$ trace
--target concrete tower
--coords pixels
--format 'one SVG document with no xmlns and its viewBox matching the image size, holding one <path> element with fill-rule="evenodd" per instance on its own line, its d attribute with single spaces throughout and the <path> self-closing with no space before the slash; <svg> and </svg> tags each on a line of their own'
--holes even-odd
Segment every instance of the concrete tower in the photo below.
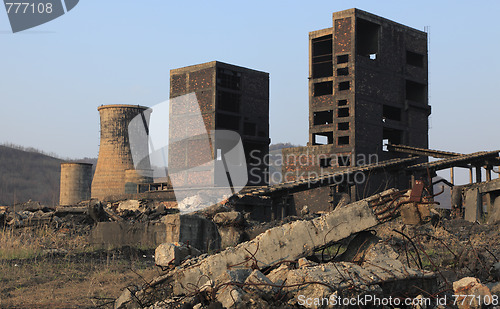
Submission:
<svg viewBox="0 0 500 309">
<path fill-rule="evenodd" d="M 428 97 L 428 54 L 426 33 L 358 9 L 349 9 L 332 14 L 332 27 L 309 32 L 309 141 L 306 147 L 287 148 L 282 150 L 284 160 L 282 170 L 285 182 L 333 172 L 355 166 L 359 166 L 408 156 L 400 153 L 390 152 L 383 145 L 398 144 L 428 149 L 428 118 L 431 112 Z M 357 200 L 391 187 L 406 189 L 410 184 L 410 176 L 394 171 L 384 171 L 384 173 L 372 174 L 361 180 L 340 179 L 336 185 L 308 192 L 299 198 L 294 197 L 295 213 L 299 213 L 303 206 L 308 205 L 312 212 L 329 209 L 317 201 L 321 199 L 336 205 L 343 196 L 350 196 L 351 201 Z M 422 157 L 421 162 L 428 160 Z"/>
<path fill-rule="evenodd" d="M 388 143 L 406 145 L 423 148 L 428 148 L 428 117 L 432 111 L 428 103 L 428 94 L 427 33 L 408 27 L 387 19 L 356 9 L 349 10 L 333 13 L 333 27 L 309 33 L 310 52 L 309 101 L 309 145 L 325 145 L 321 151 L 325 153 L 335 153 L 344 157 L 376 154 L 381 161 L 406 155 L 384 151 L 383 145 Z M 356 165 L 355 162 L 346 162 L 346 165 Z"/>
<path fill-rule="evenodd" d="M 98 108 L 100 115 L 100 144 L 98 160 L 92 184 L 92 198 L 103 199 L 111 197 L 116 197 L 130 192 L 126 192 L 127 179 L 130 179 L 130 171 L 135 169 L 129 136 L 129 125 L 134 117 L 141 115 L 142 120 L 139 127 L 135 128 L 140 139 L 134 141 L 134 157 L 140 157 L 145 158 L 137 168 L 141 170 L 150 170 L 150 165 L 148 155 L 148 137 L 149 131 L 148 127 L 150 112 L 147 107 L 135 105 L 105 105 Z M 137 152 L 143 153 L 136 156 Z"/>
<path fill-rule="evenodd" d="M 309 61 L 309 140 L 308 147 L 283 149 L 283 155 L 295 158 L 301 155 L 306 156 L 307 160 L 303 162 L 285 162 L 284 171 L 291 175 L 285 180 L 293 180 L 298 172 L 329 173 L 336 169 L 366 164 L 406 156 L 402 154 L 385 151 L 384 144 L 399 144 L 423 148 L 428 148 L 428 117 L 432 111 L 428 101 L 427 33 L 357 9 L 351 9 L 333 13 L 333 27 L 310 32 L 309 37 L 310 56 Z"/>
<path fill-rule="evenodd" d="M 61 163 L 60 195 L 60 205 L 73 205 L 78 203 L 81 201 L 90 199 L 91 193 L 92 171 L 92 164 L 82 163 Z"/>
<path fill-rule="evenodd" d="M 244 149 L 248 172 L 248 186 L 267 185 L 266 173 L 267 169 L 264 158 L 269 154 L 269 74 L 264 72 L 216 61 L 170 70 L 170 120 L 169 169 L 171 178 L 176 178 L 177 183 L 183 183 L 187 186 L 220 186 L 220 180 L 219 175 L 211 175 L 212 166 L 205 164 L 212 159 L 217 159 L 214 164 L 222 164 L 218 158 L 227 151 L 218 141 L 216 135 L 213 150 L 202 149 L 204 144 L 197 140 L 198 128 L 193 122 L 193 112 L 187 110 L 186 104 L 182 101 L 172 100 L 177 97 L 191 93 L 195 93 L 206 130 L 210 132 L 217 130 L 227 130 L 235 132 L 240 135 Z M 184 140 L 175 143 L 171 141 L 179 139 L 179 135 L 184 135 Z M 190 174 L 178 172 L 188 170 Z M 227 175 L 221 175 L 224 180 Z"/>
</svg>

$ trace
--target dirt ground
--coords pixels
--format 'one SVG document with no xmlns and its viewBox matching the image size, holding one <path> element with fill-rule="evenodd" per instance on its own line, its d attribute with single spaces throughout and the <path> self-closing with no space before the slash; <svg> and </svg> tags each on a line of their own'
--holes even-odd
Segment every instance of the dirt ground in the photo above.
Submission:
<svg viewBox="0 0 500 309">
<path fill-rule="evenodd" d="M 100 305 L 105 308 L 113 307 L 105 304 L 113 301 L 121 294 L 121 290 L 129 285 L 149 281 L 160 274 L 154 263 L 153 252 L 126 248 L 107 251 L 103 250 L 75 255 L 69 254 L 50 254 L 44 257 L 19 260 L 4 260 L 0 262 L 0 308 L 94 308 Z"/>
<path fill-rule="evenodd" d="M 95 248 L 86 243 L 85 231 L 64 229 L 52 230 L 46 227 L 0 232 L 0 308 L 112 308 L 112 303 L 125 287 L 133 285 L 144 286 L 163 272 L 154 265 L 154 249 L 136 249 L 128 247 L 111 249 Z M 458 279 L 468 276 L 479 278 L 483 283 L 500 282 L 500 273 L 491 272 L 500 255 L 500 227 L 496 225 L 488 225 L 468 222 L 460 219 L 450 220 L 444 219 L 418 226 L 405 226 L 399 218 L 393 221 L 377 226 L 372 232 L 389 244 L 399 253 L 399 260 L 413 268 L 420 268 L 434 271 L 438 274 L 439 290 L 435 291 L 441 295 L 452 292 L 452 283 Z"/>
<path fill-rule="evenodd" d="M 140 284 L 149 281 L 160 274 L 160 270 L 154 265 L 154 249 L 136 249 L 128 247 L 109 249 L 96 248 L 88 244 L 86 240 L 86 229 L 76 229 L 72 231 L 65 229 L 54 229 L 44 226 L 34 228 L 10 230 L 0 230 L 0 308 L 112 308 L 111 302 L 120 296 L 122 290 L 132 284 Z"/>
</svg>

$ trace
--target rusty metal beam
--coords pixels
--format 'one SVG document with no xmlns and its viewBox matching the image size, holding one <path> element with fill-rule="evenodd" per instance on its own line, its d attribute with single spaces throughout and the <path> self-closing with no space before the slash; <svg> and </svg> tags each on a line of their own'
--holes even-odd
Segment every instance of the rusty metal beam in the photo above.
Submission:
<svg viewBox="0 0 500 309">
<path fill-rule="evenodd" d="M 388 144 L 387 147 L 389 151 L 404 153 L 412 154 L 422 156 L 426 156 L 438 158 L 445 158 L 458 157 L 466 154 L 437 150 L 415 147 L 404 145 L 400 145 Z M 489 165 L 496 166 L 500 166 L 500 157 L 492 157 L 485 160 L 485 166 Z M 455 167 L 460 167 L 469 168 L 469 166 L 463 166 L 465 165 L 459 166 L 458 165 Z"/>
<path fill-rule="evenodd" d="M 428 170 L 436 171 L 445 169 L 453 167 L 461 166 L 465 164 L 471 164 L 475 166 L 483 166 L 487 160 L 498 157 L 499 149 L 494 151 L 484 151 L 452 157 L 436 161 L 418 164 L 416 165 L 410 166 L 406 169 L 409 171 L 416 171 L 430 169 Z"/>
<path fill-rule="evenodd" d="M 238 194 L 234 195 L 233 197 L 241 198 L 245 196 L 251 196 L 280 194 L 282 192 L 292 193 L 330 185 L 336 183 L 335 181 L 338 177 L 345 176 L 360 172 L 364 172 L 385 171 L 392 168 L 403 168 L 418 159 L 418 157 L 409 157 L 411 158 L 396 159 L 384 161 L 374 164 L 348 168 L 335 172 L 305 179 L 301 179 L 293 181 L 282 183 L 257 190 L 244 190 Z"/>
<path fill-rule="evenodd" d="M 438 158 L 445 158 L 456 157 L 464 154 L 459 153 L 451 152 L 421 148 L 404 145 L 400 145 L 388 144 L 387 147 L 389 151 L 418 155 L 423 156 L 428 156 Z"/>
</svg>

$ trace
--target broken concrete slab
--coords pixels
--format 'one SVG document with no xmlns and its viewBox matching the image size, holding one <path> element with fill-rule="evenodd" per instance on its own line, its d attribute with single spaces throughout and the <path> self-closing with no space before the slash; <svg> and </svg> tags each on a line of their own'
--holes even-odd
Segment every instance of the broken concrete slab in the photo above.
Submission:
<svg viewBox="0 0 500 309">
<path fill-rule="evenodd" d="M 236 269 L 228 270 L 214 280 L 216 284 L 221 284 L 229 282 L 233 282 L 244 283 L 245 281 L 252 272 L 252 270 L 247 268 L 240 268 Z"/>
<path fill-rule="evenodd" d="M 315 266 L 319 264 L 318 263 L 308 260 L 305 258 L 300 258 L 297 263 L 298 267 L 298 268 L 302 268 Z"/>
<path fill-rule="evenodd" d="M 216 224 L 221 225 L 236 225 L 241 223 L 243 218 L 242 214 L 240 212 L 234 211 L 231 211 L 227 212 L 221 212 L 214 215 L 213 220 Z"/>
<path fill-rule="evenodd" d="M 174 243 L 165 243 L 161 244 L 156 248 L 155 253 L 155 264 L 161 266 L 166 267 L 170 265 L 180 265 L 182 261 L 190 257 L 195 257 L 201 255 L 201 252 L 197 249 L 191 246 L 181 243 L 178 242 Z"/>
<path fill-rule="evenodd" d="M 134 294 L 137 290 L 137 288 L 133 286 L 130 287 L 125 289 L 122 293 L 119 298 L 115 300 L 114 307 L 114 309 L 123 309 L 127 308 L 129 304 L 133 303 L 134 299 Z"/>
<path fill-rule="evenodd" d="M 453 287 L 454 295 L 457 295 L 457 304 L 459 309 L 480 308 L 486 303 L 484 302 L 488 300 L 491 305 L 492 297 L 491 292 L 488 287 L 480 282 L 479 279 L 472 277 L 466 277 L 454 282 L 453 283 Z"/>
<path fill-rule="evenodd" d="M 482 199 L 478 189 L 473 187 L 472 189 L 464 190 L 465 199 L 464 200 L 465 214 L 464 219 L 470 222 L 476 222 L 481 220 L 482 216 Z"/>
<path fill-rule="evenodd" d="M 266 293 L 274 293 L 278 291 L 278 288 L 272 286 L 275 284 L 268 278 L 258 270 L 256 269 L 251 273 L 245 281 L 245 289 L 251 291 L 253 290 Z"/>
<path fill-rule="evenodd" d="M 187 268 L 178 269 L 171 274 L 173 281 L 173 291 L 176 296 L 185 292 L 184 287 L 191 285 L 201 285 L 211 278 L 216 278 L 228 269 L 236 265 L 247 267 L 253 266 L 260 268 L 271 265 L 284 260 L 294 260 L 311 255 L 316 248 L 338 241 L 358 232 L 371 228 L 380 222 L 370 206 L 369 202 L 386 197 L 397 192 L 397 190 L 391 189 L 375 196 L 354 203 L 309 221 L 297 221 L 270 229 L 252 240 L 230 248 L 218 254 L 210 256 L 196 264 Z M 403 199 L 407 197 L 399 197 Z"/>
<path fill-rule="evenodd" d="M 221 249 L 225 249 L 229 247 L 233 247 L 238 245 L 238 244 L 242 242 L 243 236 L 243 231 L 239 228 L 232 226 L 219 226 L 218 229 L 221 241 Z"/>
<path fill-rule="evenodd" d="M 288 264 L 281 264 L 279 267 L 271 271 L 266 277 L 267 277 L 276 285 L 282 285 L 285 281 L 287 277 L 289 270 L 292 269 Z"/>
<path fill-rule="evenodd" d="M 123 201 L 118 204 L 116 211 L 120 213 L 126 210 L 131 211 L 137 211 L 141 210 L 141 202 L 138 200 L 125 200 L 127 201 Z"/>
<path fill-rule="evenodd" d="M 372 265 L 378 265 L 379 267 L 383 267 L 397 269 L 403 269 L 404 267 L 402 263 L 398 260 L 399 254 L 389 245 L 382 241 L 378 242 L 370 245 L 364 254 L 363 259 L 363 265 L 368 263 Z"/>
<path fill-rule="evenodd" d="M 181 213 L 188 213 L 197 211 L 201 211 L 206 208 L 213 205 L 225 200 L 229 197 L 227 190 L 227 189 L 220 187 L 218 189 L 208 190 L 194 190 L 191 195 L 188 188 L 188 191 L 181 193 L 184 198 L 177 196 L 178 203 L 177 207 Z"/>
<path fill-rule="evenodd" d="M 353 263 L 345 262 L 331 262 L 312 267 L 291 270 L 287 273 L 286 284 L 284 289 L 294 295 L 303 295 L 307 298 L 317 298 L 321 299 L 329 296 L 336 291 L 340 294 L 344 291 L 350 291 L 354 286 L 356 293 L 361 295 L 368 293 L 373 295 L 385 293 L 387 295 L 394 295 L 398 293 L 405 293 L 409 294 L 422 292 L 413 286 L 430 292 L 437 284 L 435 273 L 419 270 L 411 269 L 396 263 L 387 263 L 395 265 L 395 267 L 384 267 L 375 264 L 361 266 Z"/>
<path fill-rule="evenodd" d="M 245 292 L 239 287 L 235 286 L 231 286 L 229 285 L 221 289 L 221 291 L 216 294 L 216 300 L 222 304 L 223 308 L 232 308 L 237 304 L 242 302 Z"/>
</svg>

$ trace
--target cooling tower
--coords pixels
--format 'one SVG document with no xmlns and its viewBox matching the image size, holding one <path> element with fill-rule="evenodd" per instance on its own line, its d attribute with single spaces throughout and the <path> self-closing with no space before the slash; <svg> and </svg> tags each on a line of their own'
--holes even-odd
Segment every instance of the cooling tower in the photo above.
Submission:
<svg viewBox="0 0 500 309">
<path fill-rule="evenodd" d="M 60 192 L 60 205 L 73 205 L 78 203 L 83 200 L 88 200 L 91 196 L 92 168 L 93 164 L 81 163 L 61 163 Z"/>
<path fill-rule="evenodd" d="M 98 108 L 100 115 L 100 143 L 98 159 L 94 176 L 92 183 L 92 198 L 103 200 L 112 197 L 117 197 L 126 193 L 125 188 L 127 181 L 125 171 L 135 169 L 132 153 L 134 150 L 134 157 L 146 158 L 137 166 L 137 170 L 149 170 L 150 166 L 148 153 L 148 127 L 151 110 L 146 107 L 135 105 L 105 105 Z M 131 128 L 134 132 L 134 146 L 131 151 L 129 135 L 129 123 L 139 114 L 143 121 L 134 121 L 135 127 Z"/>
</svg>

